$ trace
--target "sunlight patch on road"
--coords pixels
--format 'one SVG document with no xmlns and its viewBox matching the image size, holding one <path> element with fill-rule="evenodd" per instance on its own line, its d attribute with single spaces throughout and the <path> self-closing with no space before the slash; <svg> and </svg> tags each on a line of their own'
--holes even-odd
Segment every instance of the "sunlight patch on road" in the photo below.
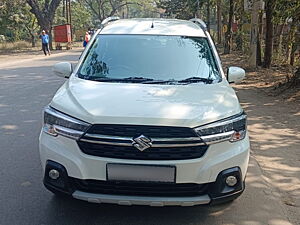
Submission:
<svg viewBox="0 0 300 225">
<path fill-rule="evenodd" d="M 15 125 L 3 125 L 2 124 L 1 129 L 10 130 L 16 130 L 18 127 Z"/>
</svg>

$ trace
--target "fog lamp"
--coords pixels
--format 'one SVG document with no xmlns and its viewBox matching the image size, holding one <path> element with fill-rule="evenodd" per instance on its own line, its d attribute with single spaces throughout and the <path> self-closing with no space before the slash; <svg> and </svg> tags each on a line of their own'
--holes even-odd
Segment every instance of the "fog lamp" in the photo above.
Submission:
<svg viewBox="0 0 300 225">
<path fill-rule="evenodd" d="M 237 178 L 234 176 L 228 176 L 225 181 L 228 186 L 231 187 L 235 186 L 237 183 Z"/>
<path fill-rule="evenodd" d="M 51 169 L 49 172 L 49 177 L 54 180 L 58 179 L 60 174 L 59 175 L 59 171 L 54 169 Z"/>
</svg>

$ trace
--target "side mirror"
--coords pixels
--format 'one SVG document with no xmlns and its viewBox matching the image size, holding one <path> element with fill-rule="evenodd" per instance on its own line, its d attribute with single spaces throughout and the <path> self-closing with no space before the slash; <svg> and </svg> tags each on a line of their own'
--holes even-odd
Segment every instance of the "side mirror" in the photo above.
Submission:
<svg viewBox="0 0 300 225">
<path fill-rule="evenodd" d="M 69 78 L 72 72 L 73 72 L 72 65 L 71 63 L 67 62 L 62 62 L 58 63 L 53 66 L 53 70 L 54 74 L 55 74 L 60 77 L 67 78 Z"/>
<path fill-rule="evenodd" d="M 229 83 L 237 83 L 241 81 L 245 78 L 245 70 L 239 67 L 229 67 L 227 71 L 227 79 Z"/>
</svg>

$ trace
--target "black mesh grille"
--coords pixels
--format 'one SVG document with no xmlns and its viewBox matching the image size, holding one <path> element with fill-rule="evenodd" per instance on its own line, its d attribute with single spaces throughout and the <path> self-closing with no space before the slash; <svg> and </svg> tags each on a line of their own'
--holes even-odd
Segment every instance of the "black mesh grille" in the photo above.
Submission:
<svg viewBox="0 0 300 225">
<path fill-rule="evenodd" d="M 192 184 L 194 183 L 177 184 L 150 183 L 130 182 L 115 182 L 109 181 L 87 180 L 83 180 L 72 178 L 70 178 L 71 181 L 75 190 L 77 190 L 91 193 L 106 194 L 118 195 L 141 196 L 167 196 L 171 197 L 198 196 L 206 193 L 208 185 L 206 184 Z"/>
<path fill-rule="evenodd" d="M 177 160 L 198 158 L 202 157 L 206 151 L 208 147 L 207 145 L 196 146 L 190 147 L 170 147 L 156 148 L 152 147 L 143 151 L 143 153 L 134 147 L 130 146 L 122 146 L 99 144 L 90 143 L 88 142 L 78 141 L 78 145 L 83 152 L 87 154 L 96 156 L 112 158 L 128 159 L 151 160 Z"/>
<path fill-rule="evenodd" d="M 207 145 L 194 146 L 188 147 L 157 147 L 153 146 L 141 152 L 136 148 L 132 146 L 120 146 L 115 144 L 114 142 L 128 143 L 128 141 L 109 140 L 110 144 L 95 143 L 79 140 L 78 144 L 81 150 L 86 154 L 103 157 L 112 158 L 128 159 L 147 160 L 175 160 L 201 158 L 204 155 L 208 147 Z M 87 132 L 88 134 L 112 136 L 128 137 L 133 138 L 143 135 L 152 139 L 159 138 L 183 138 L 198 137 L 191 128 L 183 127 L 157 126 L 126 125 L 97 124 L 91 127 Z M 164 141 L 164 144 L 188 144 L 199 143 L 199 141 L 180 141 L 176 142 L 172 141 Z M 83 139 L 97 141 L 97 138 L 82 137 Z M 156 144 L 160 144 L 160 140 L 153 143 Z M 129 143 L 131 145 L 130 140 Z"/>
<path fill-rule="evenodd" d="M 193 130 L 193 129 L 185 127 L 181 127 L 159 126 L 150 126 L 132 125 L 100 124 L 96 124 L 91 127 L 87 132 L 87 133 L 107 135 L 113 136 L 132 137 L 136 137 L 143 134 L 144 135 L 153 138 L 170 138 L 191 137 L 197 137 L 197 136 Z"/>
</svg>

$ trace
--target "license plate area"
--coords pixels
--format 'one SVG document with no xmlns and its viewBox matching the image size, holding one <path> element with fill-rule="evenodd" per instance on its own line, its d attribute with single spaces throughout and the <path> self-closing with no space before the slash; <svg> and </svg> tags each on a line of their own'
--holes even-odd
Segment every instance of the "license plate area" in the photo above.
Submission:
<svg viewBox="0 0 300 225">
<path fill-rule="evenodd" d="M 175 181 L 176 167 L 174 166 L 140 165 L 126 164 L 120 164 L 108 163 L 106 167 L 107 175 L 107 180 L 110 181 L 123 181 L 146 182 L 156 182 L 171 183 L 175 183 Z"/>
</svg>

